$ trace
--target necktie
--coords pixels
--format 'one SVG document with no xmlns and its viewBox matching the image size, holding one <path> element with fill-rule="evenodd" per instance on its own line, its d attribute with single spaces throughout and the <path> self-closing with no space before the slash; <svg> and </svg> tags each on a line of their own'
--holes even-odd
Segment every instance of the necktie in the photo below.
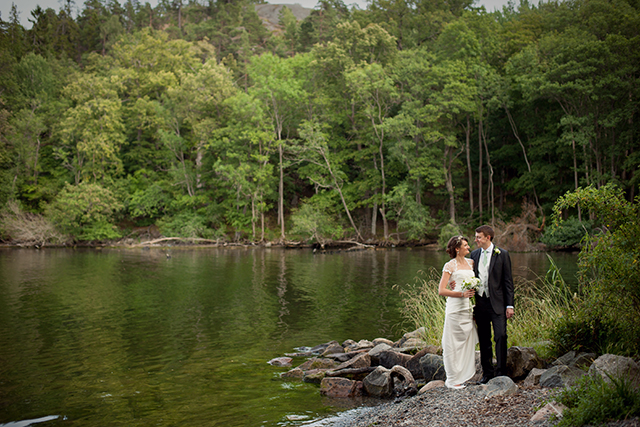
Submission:
<svg viewBox="0 0 640 427">
<path fill-rule="evenodd" d="M 487 266 L 488 260 L 488 250 L 483 250 L 483 258 L 484 256 L 483 262 L 483 266 Z"/>
</svg>

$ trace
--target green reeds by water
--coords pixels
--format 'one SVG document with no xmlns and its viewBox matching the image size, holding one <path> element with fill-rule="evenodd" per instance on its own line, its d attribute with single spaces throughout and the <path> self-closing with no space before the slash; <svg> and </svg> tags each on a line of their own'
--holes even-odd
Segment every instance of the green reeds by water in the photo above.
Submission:
<svg viewBox="0 0 640 427">
<path fill-rule="evenodd" d="M 508 322 L 509 346 L 522 346 L 533 347 L 542 358 L 551 357 L 550 334 L 556 322 L 576 308 L 579 302 L 579 298 L 566 283 L 553 259 L 549 256 L 550 266 L 545 276 L 530 280 L 519 277 L 514 277 L 516 316 Z M 414 284 L 399 290 L 403 300 L 402 312 L 407 322 L 416 329 L 424 327 L 423 339 L 430 345 L 440 345 L 444 323 L 446 299 L 438 295 L 438 285 L 441 273 L 434 268 L 426 272 L 420 272 Z"/>
</svg>

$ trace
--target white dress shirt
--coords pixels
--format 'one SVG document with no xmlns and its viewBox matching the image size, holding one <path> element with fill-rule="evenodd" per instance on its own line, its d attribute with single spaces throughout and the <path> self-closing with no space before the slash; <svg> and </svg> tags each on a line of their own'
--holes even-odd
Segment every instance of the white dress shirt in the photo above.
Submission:
<svg viewBox="0 0 640 427">
<path fill-rule="evenodd" d="M 478 274 L 481 284 L 480 288 L 478 290 L 478 295 L 488 297 L 489 295 L 488 286 L 489 268 L 494 247 L 493 242 L 486 250 L 486 254 L 484 249 L 480 248 L 482 252 L 478 261 Z M 486 258 L 486 264 L 485 261 L 485 256 Z"/>
</svg>

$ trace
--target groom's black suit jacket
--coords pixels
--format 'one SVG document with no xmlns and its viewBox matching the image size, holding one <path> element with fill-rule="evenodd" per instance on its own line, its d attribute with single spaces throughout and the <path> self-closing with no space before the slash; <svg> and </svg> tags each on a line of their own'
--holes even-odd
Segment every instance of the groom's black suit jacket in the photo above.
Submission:
<svg viewBox="0 0 640 427">
<path fill-rule="evenodd" d="M 507 306 L 514 306 L 514 286 L 511 271 L 511 263 L 509 255 L 507 251 L 503 249 L 499 249 L 494 245 L 494 251 L 491 255 L 489 270 L 488 284 L 490 301 L 493 309 L 496 314 L 505 314 Z M 479 277 L 478 271 L 482 250 L 479 248 L 471 252 L 470 256 L 474 263 L 474 274 Z M 497 248 L 500 253 L 496 253 Z"/>
</svg>

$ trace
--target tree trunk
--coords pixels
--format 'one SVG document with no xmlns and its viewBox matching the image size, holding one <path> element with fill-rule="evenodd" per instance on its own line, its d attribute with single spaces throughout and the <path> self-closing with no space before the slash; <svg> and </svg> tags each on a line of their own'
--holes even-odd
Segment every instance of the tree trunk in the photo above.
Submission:
<svg viewBox="0 0 640 427">
<path fill-rule="evenodd" d="M 279 153 L 279 167 L 280 171 L 279 182 L 279 190 L 278 213 L 278 221 L 280 225 L 281 231 L 281 238 L 284 242 L 285 238 L 284 211 L 283 202 L 284 194 L 284 190 L 283 175 L 284 177 L 283 168 L 283 154 L 282 141 L 280 140 L 278 145 Z"/>
<path fill-rule="evenodd" d="M 455 202 L 454 185 L 453 187 L 451 168 L 453 161 L 453 148 L 449 146 L 445 146 L 444 160 L 443 165 L 445 172 L 446 182 L 446 189 L 448 193 L 449 197 L 449 208 L 450 222 L 454 224 L 456 223 L 455 214 Z"/>
<path fill-rule="evenodd" d="M 361 241 L 363 240 L 354 222 L 349 210 L 345 199 L 340 187 L 334 174 L 332 170 L 330 162 L 324 150 L 322 150 L 322 155 L 325 161 L 326 166 L 329 173 L 331 177 L 335 187 L 339 194 L 344 208 L 350 222 L 359 240 Z"/>
<path fill-rule="evenodd" d="M 519 136 L 515 122 L 512 117 L 506 105 L 504 107 L 506 113 L 514 135 L 519 143 L 521 147 L 526 165 L 528 170 L 529 174 L 531 174 L 531 166 L 527 156 L 526 149 L 522 141 Z M 544 217 L 544 212 L 538 200 L 536 188 L 534 184 L 532 184 L 532 189 L 536 205 L 538 209 Z"/>
<path fill-rule="evenodd" d="M 573 162 L 574 174 L 574 189 L 577 190 L 579 185 L 578 173 L 577 160 L 576 149 L 575 138 L 573 138 L 573 129 L 571 125 L 572 139 Z M 582 222 L 581 208 L 579 204 L 578 206 L 578 218 L 579 222 Z"/>
<path fill-rule="evenodd" d="M 483 139 L 484 145 L 486 151 L 487 159 L 487 163 L 489 171 L 489 179 L 488 196 L 488 200 L 490 204 L 491 214 L 491 225 L 495 227 L 495 201 L 494 186 L 493 177 L 494 173 L 493 168 L 491 164 L 489 151 L 485 135 L 483 135 Z"/>
<path fill-rule="evenodd" d="M 482 222 L 483 212 L 483 208 L 482 193 L 483 183 L 482 185 L 483 175 L 482 171 L 483 169 L 483 155 L 482 132 L 482 118 L 480 118 L 478 128 L 479 139 L 478 137 L 479 158 L 478 165 L 479 165 L 478 188 L 478 206 L 480 218 Z"/>
<path fill-rule="evenodd" d="M 471 165 L 470 148 L 470 136 L 471 130 L 470 117 L 471 116 L 467 115 L 466 140 L 465 139 L 466 158 L 468 174 L 469 201 L 471 216 L 474 212 L 474 203 L 473 184 L 472 169 Z"/>
<path fill-rule="evenodd" d="M 373 204 L 371 220 L 372 221 L 371 228 L 371 233 L 373 238 L 375 239 L 377 232 L 377 220 L 378 206 L 377 201 L 374 201 Z"/>
</svg>

